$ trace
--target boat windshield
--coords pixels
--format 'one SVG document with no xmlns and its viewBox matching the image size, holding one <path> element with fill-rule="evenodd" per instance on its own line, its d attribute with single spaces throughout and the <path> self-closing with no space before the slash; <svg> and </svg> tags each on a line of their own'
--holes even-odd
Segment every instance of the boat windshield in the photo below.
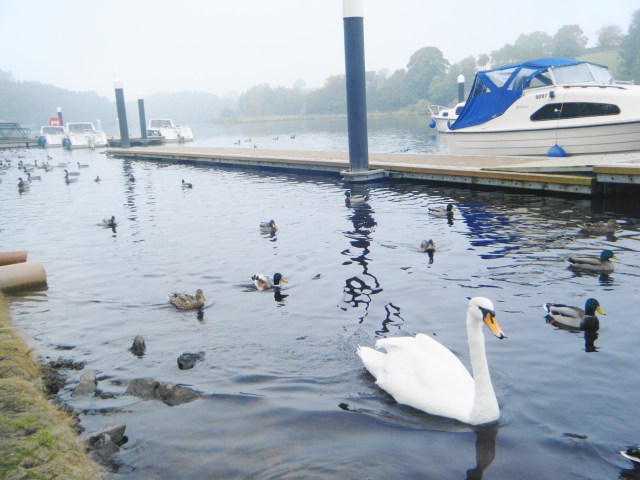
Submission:
<svg viewBox="0 0 640 480">
<path fill-rule="evenodd" d="M 574 83 L 587 83 L 610 84 L 615 83 L 607 68 L 602 66 L 586 63 L 559 67 L 551 69 L 556 80 L 556 83 L 560 85 Z"/>
<path fill-rule="evenodd" d="M 41 133 L 46 134 L 64 134 L 64 128 L 60 126 L 43 126 L 41 129 Z"/>
<path fill-rule="evenodd" d="M 149 127 L 152 128 L 172 128 L 173 124 L 172 120 L 168 119 L 153 119 L 149 121 Z"/>
<path fill-rule="evenodd" d="M 70 133 L 85 133 L 87 130 L 91 131 L 95 130 L 92 123 L 69 123 L 68 125 L 67 123 L 67 128 Z"/>
</svg>

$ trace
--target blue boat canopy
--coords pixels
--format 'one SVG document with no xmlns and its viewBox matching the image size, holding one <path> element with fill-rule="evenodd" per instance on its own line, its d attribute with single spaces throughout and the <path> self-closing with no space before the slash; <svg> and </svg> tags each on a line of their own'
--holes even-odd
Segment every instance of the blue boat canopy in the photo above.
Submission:
<svg viewBox="0 0 640 480">
<path fill-rule="evenodd" d="M 450 130 L 456 130 L 462 128 L 481 124 L 503 114 L 521 95 L 524 88 L 529 85 L 536 76 L 536 86 L 552 85 L 552 78 L 540 74 L 549 68 L 580 64 L 585 62 L 572 59 L 560 58 L 542 58 L 534 60 L 512 64 L 493 69 L 476 72 L 475 79 L 463 110 L 455 121 L 449 126 Z"/>
</svg>

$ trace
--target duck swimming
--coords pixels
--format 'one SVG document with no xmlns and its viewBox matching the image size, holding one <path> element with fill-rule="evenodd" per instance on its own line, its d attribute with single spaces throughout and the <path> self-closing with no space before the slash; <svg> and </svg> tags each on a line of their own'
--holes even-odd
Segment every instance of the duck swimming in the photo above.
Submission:
<svg viewBox="0 0 640 480">
<path fill-rule="evenodd" d="M 586 223 L 580 226 L 579 233 L 583 235 L 614 235 L 618 227 L 616 220 L 612 219 L 606 222 Z"/>
<path fill-rule="evenodd" d="M 599 257 L 591 256 L 573 256 L 566 260 L 570 263 L 569 268 L 577 272 L 591 272 L 609 274 L 614 273 L 614 265 L 609 259 L 618 259 L 611 250 L 604 249 L 601 253 Z"/>
<path fill-rule="evenodd" d="M 357 352 L 367 369 L 376 379 L 376 384 L 390 394 L 399 403 L 408 405 L 431 414 L 454 419 L 470 425 L 478 425 L 494 422 L 500 418 L 500 411 L 491 380 L 485 350 L 484 335 L 482 329 L 483 322 L 498 339 L 506 338 L 495 319 L 493 303 L 485 297 L 474 297 L 469 300 L 466 323 L 473 378 L 457 357 L 448 349 L 427 334 L 418 334 L 414 337 L 393 337 L 377 340 L 376 347 L 385 349 L 386 353 L 367 347 L 358 346 Z"/>
<path fill-rule="evenodd" d="M 435 253 L 436 249 L 434 242 L 430 239 L 428 240 L 424 240 L 422 241 L 420 246 L 420 250 L 429 254 L 432 255 Z"/>
<path fill-rule="evenodd" d="M 261 222 L 259 227 L 261 232 L 268 233 L 275 233 L 278 229 L 274 220 L 273 219 L 267 222 Z"/>
<path fill-rule="evenodd" d="M 625 450 L 619 452 L 624 457 L 628 459 L 637 464 L 640 464 L 640 447 L 630 447 Z"/>
<path fill-rule="evenodd" d="M 450 217 L 454 215 L 455 211 L 455 205 L 449 202 L 445 207 L 439 206 L 432 206 L 428 207 L 428 212 L 433 215 L 440 216 L 445 216 Z"/>
<path fill-rule="evenodd" d="M 264 274 L 254 274 L 251 278 L 254 284 L 258 290 L 264 291 L 269 289 L 274 288 L 280 287 L 280 283 L 287 283 L 287 280 L 279 273 L 275 273 L 273 277 L 268 276 Z"/>
<path fill-rule="evenodd" d="M 361 195 L 352 195 L 349 191 L 345 191 L 345 204 L 348 206 L 353 206 L 361 204 L 365 202 L 366 201 L 366 197 Z"/>
<path fill-rule="evenodd" d="M 183 180 L 182 178 L 182 188 L 193 188 L 193 185 L 191 183 L 185 182 L 184 178 Z"/>
<path fill-rule="evenodd" d="M 102 224 L 104 227 L 113 228 L 117 226 L 117 223 L 115 219 L 115 216 L 113 216 L 109 219 L 106 218 L 102 220 Z"/>
<path fill-rule="evenodd" d="M 168 298 L 170 304 L 179 309 L 182 310 L 201 309 L 204 305 L 205 299 L 202 289 L 197 289 L 195 296 L 190 295 L 185 293 L 175 293 L 171 294 Z"/>
<path fill-rule="evenodd" d="M 591 298 L 587 298 L 584 309 L 578 307 L 561 304 L 546 303 L 543 307 L 547 313 L 547 319 L 549 323 L 586 331 L 597 331 L 599 328 L 599 321 L 595 313 L 604 314 L 597 299 Z"/>
</svg>

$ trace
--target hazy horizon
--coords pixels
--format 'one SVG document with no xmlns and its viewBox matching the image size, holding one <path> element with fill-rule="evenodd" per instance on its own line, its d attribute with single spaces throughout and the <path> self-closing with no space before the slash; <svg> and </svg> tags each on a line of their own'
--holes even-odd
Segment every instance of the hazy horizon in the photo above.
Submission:
<svg viewBox="0 0 640 480">
<path fill-rule="evenodd" d="M 63 0 L 57 3 L 38 0 L 4 0 L 0 26 L 0 42 L 7 46 L 0 51 L 0 69 L 9 72 L 19 81 L 35 81 L 74 91 L 93 91 L 112 100 L 114 79 L 121 79 L 129 96 L 195 91 L 212 93 L 221 96 L 234 92 L 241 93 L 258 84 L 266 83 L 273 87 L 290 87 L 301 79 L 308 88 L 320 87 L 328 77 L 344 73 L 344 42 L 341 0 L 290 0 L 215 2 L 189 1 L 180 3 L 157 0 L 90 2 Z M 540 0 L 527 8 L 527 14 L 505 8 L 505 3 L 492 0 L 467 5 L 451 2 L 435 3 L 417 0 L 399 0 L 391 5 L 383 0 L 364 0 L 365 59 L 367 71 L 404 69 L 414 51 L 426 46 L 436 46 L 452 64 L 470 55 L 488 53 L 516 40 L 519 35 L 539 31 L 553 35 L 563 25 L 578 24 L 589 39 L 588 47 L 596 45 L 598 29 L 607 24 L 618 25 L 626 34 L 633 12 L 640 7 L 635 0 L 617 0 L 612 3 Z"/>
</svg>

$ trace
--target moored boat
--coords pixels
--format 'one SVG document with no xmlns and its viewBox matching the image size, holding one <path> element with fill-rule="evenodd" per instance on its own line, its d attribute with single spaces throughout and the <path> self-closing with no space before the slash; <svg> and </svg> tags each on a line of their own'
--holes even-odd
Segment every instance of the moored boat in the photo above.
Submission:
<svg viewBox="0 0 640 480">
<path fill-rule="evenodd" d="M 90 148 L 107 147 L 107 137 L 105 132 L 96 129 L 92 122 L 71 122 L 66 124 L 67 135 L 63 141 L 63 146 L 68 149 L 79 148 Z"/>
<path fill-rule="evenodd" d="M 190 141 L 194 141 L 193 133 L 190 127 L 175 125 L 171 119 L 150 119 L 148 122 L 147 131 L 148 135 L 157 137 L 158 136 L 163 137 L 165 142 L 176 142 L 181 143 Z"/>
<path fill-rule="evenodd" d="M 452 154 L 497 155 L 541 155 L 560 156 L 576 154 L 608 153 L 640 150 L 640 86 L 615 81 L 606 67 L 589 62 L 560 58 L 544 58 L 478 72 L 466 102 L 456 119 L 441 124 Z"/>
<path fill-rule="evenodd" d="M 46 125 L 41 127 L 40 132 L 39 141 L 42 147 L 62 147 L 62 143 L 65 137 L 66 132 L 63 126 L 53 125 Z"/>
</svg>

